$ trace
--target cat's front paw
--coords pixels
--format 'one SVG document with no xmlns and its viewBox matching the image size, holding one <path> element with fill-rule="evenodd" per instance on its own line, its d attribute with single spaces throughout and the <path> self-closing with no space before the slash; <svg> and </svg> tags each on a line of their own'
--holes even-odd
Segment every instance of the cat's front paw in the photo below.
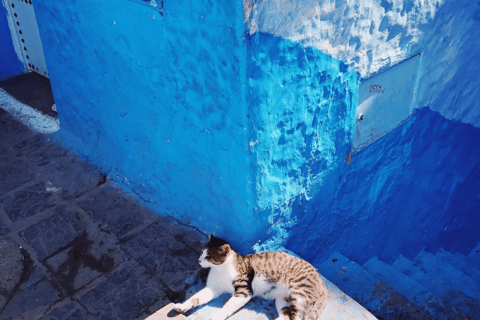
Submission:
<svg viewBox="0 0 480 320">
<path fill-rule="evenodd" d="M 173 309 L 178 313 L 183 313 L 187 312 L 190 308 L 184 304 L 174 304 Z"/>
</svg>

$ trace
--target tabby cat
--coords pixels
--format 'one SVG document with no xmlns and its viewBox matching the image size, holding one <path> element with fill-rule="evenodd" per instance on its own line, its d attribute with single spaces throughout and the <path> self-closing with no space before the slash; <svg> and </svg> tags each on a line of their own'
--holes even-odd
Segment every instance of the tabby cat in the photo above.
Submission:
<svg viewBox="0 0 480 320">
<path fill-rule="evenodd" d="M 221 309 L 212 315 L 212 320 L 225 320 L 244 305 L 254 296 L 260 296 L 266 299 L 275 300 L 276 307 L 279 317 L 275 320 L 318 320 L 327 301 L 327 287 L 314 267 L 307 262 L 284 252 L 273 252 L 261 253 L 244 256 L 237 254 L 225 240 L 211 235 L 199 259 L 200 265 L 204 268 L 210 268 L 206 287 L 182 304 L 175 304 L 174 310 L 178 312 L 183 313 L 197 306 L 205 304 L 225 293 L 231 293 L 232 296 Z"/>
</svg>

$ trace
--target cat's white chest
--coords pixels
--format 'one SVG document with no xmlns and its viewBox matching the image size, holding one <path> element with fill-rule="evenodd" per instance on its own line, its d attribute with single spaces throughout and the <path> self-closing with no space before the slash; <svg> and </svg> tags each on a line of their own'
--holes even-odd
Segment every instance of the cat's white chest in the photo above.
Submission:
<svg viewBox="0 0 480 320">
<path fill-rule="evenodd" d="M 268 279 L 263 276 L 255 276 L 252 282 L 252 288 L 254 296 L 260 296 L 266 299 L 272 300 L 273 299 L 282 299 L 289 295 L 288 286 L 279 281 L 275 283 L 269 282 Z"/>
<path fill-rule="evenodd" d="M 207 286 L 211 288 L 217 292 L 228 293 L 234 294 L 233 280 L 237 277 L 238 273 L 234 266 L 230 264 L 226 264 L 226 265 L 219 267 L 212 268 L 209 273 L 207 282 Z"/>
</svg>

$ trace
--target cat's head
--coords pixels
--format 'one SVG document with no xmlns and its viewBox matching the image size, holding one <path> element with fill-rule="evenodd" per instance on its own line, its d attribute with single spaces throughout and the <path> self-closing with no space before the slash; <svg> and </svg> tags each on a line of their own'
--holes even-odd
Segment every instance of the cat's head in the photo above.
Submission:
<svg viewBox="0 0 480 320">
<path fill-rule="evenodd" d="M 201 255 L 199 259 L 199 263 L 203 268 L 207 268 L 220 265 L 224 263 L 233 251 L 228 243 L 224 240 L 220 238 L 216 237 L 212 235 L 209 236 L 209 240 L 205 246 Z"/>
</svg>

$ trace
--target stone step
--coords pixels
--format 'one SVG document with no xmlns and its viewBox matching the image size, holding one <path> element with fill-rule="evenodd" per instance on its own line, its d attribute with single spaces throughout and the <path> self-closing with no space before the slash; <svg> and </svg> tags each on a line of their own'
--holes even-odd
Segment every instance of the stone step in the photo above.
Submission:
<svg viewBox="0 0 480 320">
<path fill-rule="evenodd" d="M 398 270 L 399 270 L 429 290 L 436 295 L 442 298 L 452 305 L 466 314 L 469 315 L 475 319 L 480 319 L 480 306 L 479 302 L 472 298 L 465 295 L 460 291 L 454 288 L 446 281 L 433 275 L 406 258 L 400 255 L 393 265 Z"/>
<path fill-rule="evenodd" d="M 378 319 L 363 307 L 356 301 L 347 295 L 334 284 L 326 278 L 322 276 L 322 278 L 326 284 L 328 289 L 327 303 L 325 307 L 319 320 L 336 319 L 364 319 L 373 320 Z"/>
<path fill-rule="evenodd" d="M 442 249 L 436 253 L 436 256 L 444 261 L 460 270 L 467 276 L 473 279 L 478 283 L 480 283 L 480 270 L 472 263 L 471 258 L 464 255 L 458 254 L 453 254 Z"/>
<path fill-rule="evenodd" d="M 417 265 L 438 278 L 445 280 L 452 287 L 462 292 L 466 295 L 480 301 L 480 289 L 477 282 L 463 273 L 462 271 L 444 261 L 433 254 L 423 251 L 417 255 L 414 261 Z"/>
<path fill-rule="evenodd" d="M 417 282 L 392 266 L 374 257 L 364 264 L 363 266 L 367 271 L 378 279 L 384 282 L 394 290 L 406 298 L 415 305 L 419 307 L 433 318 L 439 320 L 462 319 L 467 318 L 462 312 L 453 307 L 441 298 L 437 296 Z"/>
<path fill-rule="evenodd" d="M 319 267 L 319 271 L 346 293 L 363 305 L 378 318 L 385 319 L 433 319 L 418 307 L 409 302 L 405 297 L 395 291 L 384 282 L 376 278 L 355 262 L 349 260 L 339 253 L 334 253 L 324 262 Z"/>
<path fill-rule="evenodd" d="M 353 319 L 360 320 L 377 320 L 373 315 L 354 300 L 348 296 L 326 278 L 322 277 L 326 284 L 328 289 L 328 296 L 326 305 L 319 320 Z M 227 319 L 232 320 L 264 320 L 275 319 L 278 317 L 274 302 L 265 300 L 260 298 L 254 298 L 237 312 Z M 229 298 L 229 295 L 224 295 L 204 306 L 201 306 L 187 313 L 188 320 L 196 320 L 211 319 L 212 315 L 224 305 Z M 187 299 L 203 288 L 204 284 L 198 281 L 187 291 Z"/>
<path fill-rule="evenodd" d="M 479 243 L 476 248 L 474 248 L 468 256 L 470 258 L 472 258 L 472 260 L 471 260 L 478 269 L 480 269 L 480 243 Z"/>
</svg>

